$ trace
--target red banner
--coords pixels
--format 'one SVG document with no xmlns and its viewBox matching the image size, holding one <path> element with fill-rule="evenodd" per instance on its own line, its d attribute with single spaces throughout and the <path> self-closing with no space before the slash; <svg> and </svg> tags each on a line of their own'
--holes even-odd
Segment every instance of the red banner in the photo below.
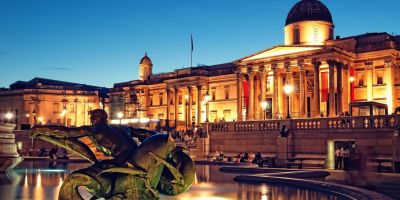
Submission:
<svg viewBox="0 0 400 200">
<path fill-rule="evenodd" d="M 322 72 L 321 75 L 320 79 L 321 81 L 321 102 L 328 102 L 329 86 L 328 77 L 329 73 L 327 72 Z"/>
<path fill-rule="evenodd" d="M 249 100 L 249 85 L 247 80 L 243 80 L 242 83 L 243 89 L 244 105 L 247 109 L 248 108 Z"/>
</svg>

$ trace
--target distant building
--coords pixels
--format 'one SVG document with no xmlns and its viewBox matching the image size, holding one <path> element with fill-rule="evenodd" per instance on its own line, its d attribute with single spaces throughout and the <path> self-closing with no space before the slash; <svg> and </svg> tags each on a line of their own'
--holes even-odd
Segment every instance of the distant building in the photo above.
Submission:
<svg viewBox="0 0 400 200">
<path fill-rule="evenodd" d="M 9 89 L 0 90 L 0 120 L 16 123 L 18 128 L 26 129 L 36 124 L 57 124 L 71 126 L 78 126 L 91 124 L 88 114 L 88 110 L 96 109 L 105 104 L 107 89 L 100 87 L 40 78 L 35 78 L 29 81 L 18 81 L 10 85 Z M 12 114 L 8 115 L 9 119 L 7 117 L 7 112 Z"/>
<path fill-rule="evenodd" d="M 293 117 L 301 118 L 306 117 L 337 116 L 349 110 L 349 103 L 353 102 L 372 101 L 387 104 L 391 113 L 399 104 L 400 90 L 400 36 L 393 36 L 386 33 L 371 33 L 343 38 L 338 37 L 334 38 L 334 24 L 330 10 L 319 0 L 301 0 L 292 8 L 287 16 L 284 31 L 285 39 L 284 44 L 267 49 L 226 64 L 179 69 L 169 73 L 157 74 L 152 73 L 153 64 L 147 55 L 140 60 L 139 69 L 140 79 L 123 83 L 116 83 L 110 93 L 110 104 L 111 118 L 117 119 L 117 113 L 122 112 L 125 119 L 157 118 L 168 123 L 166 125 L 180 129 L 187 127 L 193 122 L 197 125 L 207 119 L 212 122 L 222 120 L 230 121 L 235 120 L 259 120 L 266 118 L 286 117 L 288 113 Z M 283 86 L 294 90 L 289 95 L 289 106 Z M 365 111 L 360 107 L 358 114 L 363 115 Z"/>
</svg>

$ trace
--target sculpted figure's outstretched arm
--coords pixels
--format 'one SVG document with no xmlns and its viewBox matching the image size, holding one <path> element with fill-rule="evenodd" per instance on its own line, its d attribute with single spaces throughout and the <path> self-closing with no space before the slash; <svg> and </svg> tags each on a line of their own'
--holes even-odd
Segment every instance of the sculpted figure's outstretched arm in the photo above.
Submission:
<svg viewBox="0 0 400 200">
<path fill-rule="evenodd" d="M 40 125 L 33 127 L 30 131 L 30 135 L 32 136 L 36 136 L 43 135 L 50 136 L 58 138 L 77 138 L 81 137 L 90 136 L 92 135 L 92 130 L 91 132 L 90 126 L 85 126 L 74 128 L 67 127 L 63 126 L 51 125 Z"/>
</svg>

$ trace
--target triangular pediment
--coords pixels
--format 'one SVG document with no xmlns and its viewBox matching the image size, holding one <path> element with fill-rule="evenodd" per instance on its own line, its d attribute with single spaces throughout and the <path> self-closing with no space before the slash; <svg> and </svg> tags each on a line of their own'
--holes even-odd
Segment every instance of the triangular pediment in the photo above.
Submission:
<svg viewBox="0 0 400 200">
<path fill-rule="evenodd" d="M 248 57 L 242 59 L 239 61 L 247 61 L 263 59 L 288 55 L 299 53 L 301 53 L 311 51 L 320 50 L 323 48 L 319 46 L 308 46 L 304 47 L 298 46 L 277 46 L 279 47 L 275 47 L 259 52 L 254 54 Z"/>
</svg>

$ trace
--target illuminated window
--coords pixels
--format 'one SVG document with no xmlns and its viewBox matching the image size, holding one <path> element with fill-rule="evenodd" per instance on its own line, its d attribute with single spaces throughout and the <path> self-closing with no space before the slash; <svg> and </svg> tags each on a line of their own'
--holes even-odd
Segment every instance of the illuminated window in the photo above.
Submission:
<svg viewBox="0 0 400 200">
<path fill-rule="evenodd" d="M 160 93 L 159 96 L 159 104 L 162 105 L 163 105 L 163 93 Z"/>
<path fill-rule="evenodd" d="M 314 31 L 314 40 L 315 42 L 318 41 L 318 27 L 316 26 L 313 27 Z"/>
<path fill-rule="evenodd" d="M 53 103 L 53 113 L 57 113 L 61 112 L 60 109 L 60 104 L 58 103 Z"/>
<path fill-rule="evenodd" d="M 377 85 L 382 85 L 384 84 L 383 79 L 383 71 L 384 73 L 383 69 L 378 69 L 380 70 L 376 70 L 375 73 L 375 80 L 374 84 Z"/>
<path fill-rule="evenodd" d="M 364 71 L 357 71 L 356 76 L 356 82 L 358 87 L 362 87 L 366 86 L 364 84 Z"/>
<path fill-rule="evenodd" d="M 229 86 L 228 86 L 224 88 L 225 90 L 225 99 L 229 99 Z"/>
<path fill-rule="evenodd" d="M 295 29 L 294 27 L 293 34 L 294 39 L 293 43 L 295 44 L 299 44 L 300 42 L 300 30 L 297 26 Z"/>
</svg>

